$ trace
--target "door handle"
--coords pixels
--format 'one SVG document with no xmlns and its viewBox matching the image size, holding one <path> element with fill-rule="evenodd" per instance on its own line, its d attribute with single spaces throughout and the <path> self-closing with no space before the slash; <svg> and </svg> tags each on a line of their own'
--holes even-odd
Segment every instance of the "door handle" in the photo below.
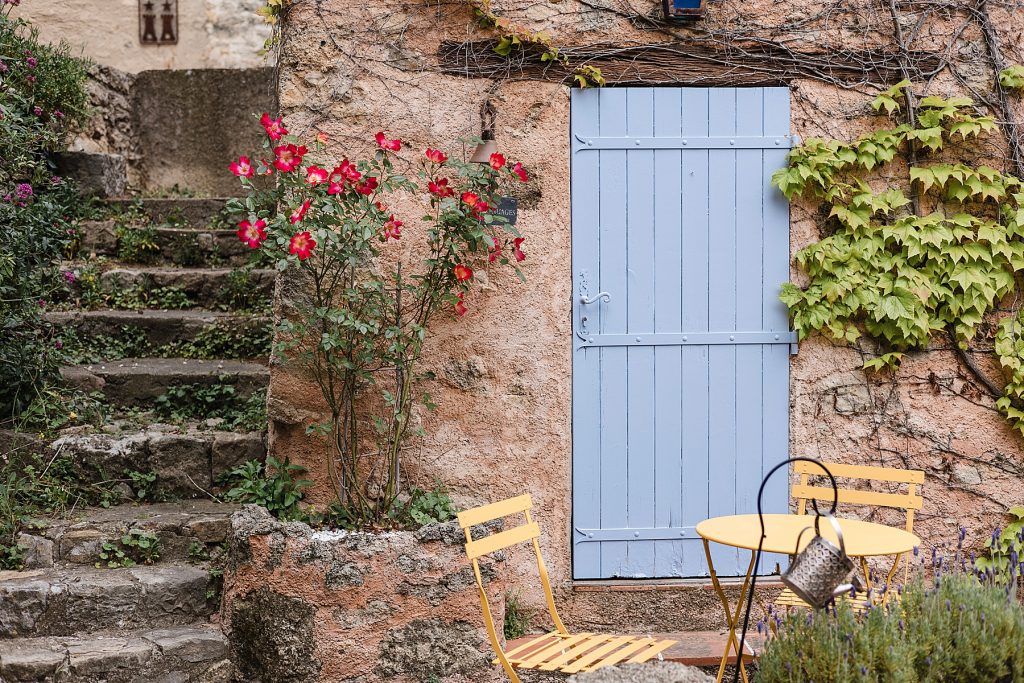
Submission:
<svg viewBox="0 0 1024 683">
<path fill-rule="evenodd" d="M 592 297 L 588 297 L 584 295 L 579 298 L 579 303 L 583 305 L 587 305 L 592 304 L 602 299 L 606 302 L 610 302 L 611 298 L 610 293 L 606 292 L 601 292 L 596 295 Z"/>
</svg>

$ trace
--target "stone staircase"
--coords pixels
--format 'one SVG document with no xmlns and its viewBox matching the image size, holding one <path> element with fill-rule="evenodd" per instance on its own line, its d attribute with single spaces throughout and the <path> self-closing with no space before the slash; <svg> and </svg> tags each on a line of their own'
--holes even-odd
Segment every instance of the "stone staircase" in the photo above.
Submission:
<svg viewBox="0 0 1024 683">
<path fill-rule="evenodd" d="M 274 272 L 248 262 L 251 256 L 222 215 L 224 200 L 178 198 L 109 202 L 111 217 L 82 224 L 80 255 L 65 265 L 76 279 L 67 297 L 46 313 L 80 362 L 61 369 L 67 383 L 105 405 L 108 417 L 102 425 L 66 428 L 42 450 L 44 459 L 68 459 L 91 481 L 108 483 L 132 473 L 147 477 L 145 495 L 121 482 L 122 502 L 105 509 L 75 509 L 22 536 L 28 569 L 0 574 L 0 683 L 77 681 L 85 683 L 216 683 L 237 680 L 227 641 L 216 622 L 220 603 L 220 559 L 235 507 L 216 498 L 222 475 L 246 461 L 266 459 L 265 419 L 247 414 L 262 406 L 268 380 L 269 308 Z M 156 541 L 160 556 L 151 562 L 110 568 L 99 554 L 131 532 Z M 144 260 L 123 246 L 142 236 L 146 245 Z"/>
</svg>

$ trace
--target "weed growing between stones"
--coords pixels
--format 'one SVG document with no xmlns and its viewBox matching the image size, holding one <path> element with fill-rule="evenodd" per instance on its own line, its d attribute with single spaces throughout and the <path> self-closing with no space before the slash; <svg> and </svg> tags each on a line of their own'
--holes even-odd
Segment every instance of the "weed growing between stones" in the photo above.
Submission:
<svg viewBox="0 0 1024 683">
<path fill-rule="evenodd" d="M 222 484 L 230 487 L 224 497 L 228 502 L 256 504 L 264 507 L 277 518 L 284 520 L 310 520 L 309 516 L 301 504 L 304 497 L 304 492 L 313 482 L 302 478 L 307 468 L 289 462 L 287 458 L 282 462 L 272 456 L 268 456 L 265 464 L 255 460 L 247 462 L 232 470 L 222 478 Z"/>
<path fill-rule="evenodd" d="M 446 488 L 442 483 L 438 482 L 433 490 L 423 490 L 416 487 L 411 488 L 409 500 L 403 505 L 399 505 L 395 508 L 391 516 L 395 521 L 404 526 L 412 528 L 418 528 L 432 523 L 447 522 L 455 519 L 458 509 L 452 501 Z"/>
<path fill-rule="evenodd" d="M 95 567 L 120 568 L 134 567 L 138 564 L 152 565 L 160 558 L 159 544 L 159 538 L 155 535 L 142 529 L 132 528 L 122 535 L 120 539 L 103 543 L 99 555 L 100 561 L 96 563 Z"/>
<path fill-rule="evenodd" d="M 506 593 L 505 600 L 505 614 L 503 628 L 505 639 L 509 641 L 517 639 L 527 634 L 531 626 L 531 622 L 534 612 L 522 601 L 520 592 Z"/>
<path fill-rule="evenodd" d="M 272 343 L 272 325 L 268 322 L 257 321 L 249 324 L 213 324 L 202 329 L 191 339 L 175 342 L 155 347 L 140 328 L 128 325 L 120 325 L 116 335 L 95 334 L 83 336 L 71 328 L 63 332 L 60 338 L 63 363 L 69 365 L 94 363 L 132 358 L 245 359 L 264 359 L 269 357 Z"/>
<path fill-rule="evenodd" d="M 212 420 L 214 429 L 230 431 L 261 431 L 266 429 L 266 391 L 255 391 L 243 401 L 239 402 L 236 390 L 233 386 L 219 383 L 209 385 L 193 384 L 172 386 L 154 400 L 153 409 L 157 417 L 178 425 L 193 420 Z"/>
<path fill-rule="evenodd" d="M 49 515 L 62 514 L 71 509 L 89 506 L 109 507 L 122 501 L 120 486 L 125 480 L 106 479 L 94 484 L 71 458 L 53 457 L 46 459 L 39 455 L 26 456 L 16 461 L 12 455 L 0 465 L 0 569 L 21 569 L 24 561 L 23 549 L 18 546 L 18 536 L 23 532 L 41 523 L 36 519 Z"/>
<path fill-rule="evenodd" d="M 155 226 L 150 225 L 142 226 L 120 226 L 116 227 L 117 243 L 117 256 L 119 260 L 127 263 L 146 264 L 151 264 L 158 258 L 161 248 L 157 240 L 157 234 Z"/>
<path fill-rule="evenodd" d="M 55 384 L 51 384 L 39 389 L 34 399 L 11 424 L 16 430 L 28 432 L 38 432 L 40 436 L 51 435 L 67 427 L 87 425 L 99 426 L 104 423 L 109 413 L 109 407 L 105 404 L 103 394 L 96 392 L 85 392 Z"/>
<path fill-rule="evenodd" d="M 234 269 L 229 273 L 227 285 L 221 294 L 218 304 L 218 309 L 226 311 L 249 312 L 269 312 L 271 304 L 271 300 L 254 285 L 252 271 L 257 264 L 254 263 L 241 268 Z M 265 254 L 260 250 L 260 258 L 266 258 Z"/>
</svg>

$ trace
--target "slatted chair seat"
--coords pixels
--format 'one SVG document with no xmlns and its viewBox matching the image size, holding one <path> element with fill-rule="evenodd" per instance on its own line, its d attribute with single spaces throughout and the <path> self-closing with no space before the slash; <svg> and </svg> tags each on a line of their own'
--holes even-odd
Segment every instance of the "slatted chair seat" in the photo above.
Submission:
<svg viewBox="0 0 1024 683">
<path fill-rule="evenodd" d="M 529 669 L 570 674 L 589 671 L 620 663 L 639 663 L 662 657 L 662 652 L 678 641 L 631 635 L 585 633 L 571 634 L 564 626 L 557 612 L 547 571 L 539 547 L 540 528 L 531 518 L 532 500 L 528 494 L 464 511 L 458 514 L 458 520 L 466 536 L 466 551 L 476 578 L 488 635 L 497 656 L 492 663 L 501 664 L 513 683 L 521 683 L 514 669 Z M 549 611 L 555 630 L 529 639 L 506 652 L 501 645 L 483 584 L 479 563 L 479 557 L 525 542 L 531 542 L 536 556 L 538 571 Z M 472 534 L 473 526 L 520 514 L 526 519 L 524 524 L 474 540 Z"/>
<path fill-rule="evenodd" d="M 906 515 L 906 530 L 912 533 L 915 511 L 922 508 L 923 497 L 917 493 L 917 487 L 924 484 L 924 471 L 893 468 L 832 463 L 824 463 L 837 479 L 860 480 L 900 487 L 907 485 L 906 493 L 896 493 L 850 488 L 845 488 L 837 482 L 839 504 L 866 505 L 902 509 Z M 833 490 L 829 484 L 821 485 L 810 483 L 811 476 L 827 477 L 820 467 L 811 462 L 799 461 L 794 464 L 794 470 L 799 476 L 798 483 L 791 486 L 791 496 L 798 500 L 798 514 L 807 514 L 808 502 L 812 500 L 830 504 L 833 497 Z M 867 593 L 859 593 L 856 597 L 844 596 L 843 601 L 850 605 L 855 613 L 862 613 L 871 604 L 883 603 L 890 599 L 899 599 L 894 590 L 869 598 Z M 776 606 L 782 608 L 804 608 L 809 606 L 787 587 L 774 602 Z M 886 577 L 885 586 L 890 587 L 902 555 L 896 555 Z M 870 576 L 866 560 L 860 557 L 861 567 L 866 579 Z"/>
</svg>

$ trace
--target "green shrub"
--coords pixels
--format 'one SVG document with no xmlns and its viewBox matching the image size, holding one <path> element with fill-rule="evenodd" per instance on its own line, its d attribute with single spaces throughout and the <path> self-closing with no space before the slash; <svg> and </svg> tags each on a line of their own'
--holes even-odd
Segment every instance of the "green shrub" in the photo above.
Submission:
<svg viewBox="0 0 1024 683">
<path fill-rule="evenodd" d="M 268 456 L 265 464 L 255 460 L 246 462 L 225 475 L 222 482 L 231 487 L 225 495 L 225 499 L 231 502 L 257 504 L 263 506 L 274 516 L 283 520 L 307 520 L 307 513 L 301 505 L 305 489 L 312 485 L 311 481 L 300 477 L 306 473 L 306 468 L 289 462 L 287 458 L 282 463 L 272 456 Z"/>
<path fill-rule="evenodd" d="M 525 635 L 529 632 L 534 611 L 525 605 L 519 593 L 510 593 L 505 595 L 505 609 L 503 626 L 504 638 L 509 641 L 517 639 Z"/>
<path fill-rule="evenodd" d="M 73 183 L 54 176 L 50 154 L 63 148 L 69 130 L 83 122 L 87 114 L 86 63 L 71 57 L 67 45 L 41 45 L 28 23 L 8 17 L 11 5 L 5 4 L 0 11 L 0 132 L 0 238 L 0 420 L 10 420 L 33 400 L 40 387 L 56 379 L 58 367 L 53 329 L 43 321 L 41 313 L 54 294 L 64 287 L 58 261 L 75 240 L 75 217 L 83 204 Z"/>
<path fill-rule="evenodd" d="M 939 575 L 936 587 L 928 588 L 920 578 L 906 587 L 900 600 L 892 600 L 887 607 L 874 607 L 858 618 L 845 601 L 833 612 L 794 611 L 780 624 L 777 637 L 769 641 L 760 662 L 759 683 L 844 683 L 854 681 L 881 681 L 897 683 L 970 681 L 980 683 L 1003 681 L 1024 681 L 1024 611 L 1002 586 L 979 581 L 969 574 Z"/>
<path fill-rule="evenodd" d="M 404 526 L 419 528 L 430 523 L 446 522 L 454 519 L 458 511 L 443 484 L 438 483 L 433 490 L 426 491 L 415 487 L 411 490 L 408 502 L 395 508 L 392 517 Z"/>
</svg>

